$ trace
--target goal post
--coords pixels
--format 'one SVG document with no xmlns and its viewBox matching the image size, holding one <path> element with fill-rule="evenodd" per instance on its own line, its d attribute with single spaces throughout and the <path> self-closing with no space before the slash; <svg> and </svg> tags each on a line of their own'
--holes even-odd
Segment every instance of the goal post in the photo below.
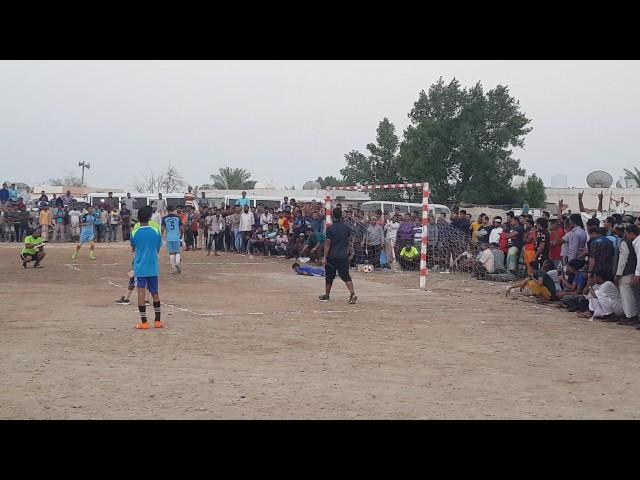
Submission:
<svg viewBox="0 0 640 480">
<path fill-rule="evenodd" d="M 421 195 L 422 210 L 421 227 L 420 260 L 419 268 L 420 276 L 419 285 L 419 289 L 427 290 L 427 257 L 428 235 L 429 213 L 429 184 L 426 182 L 419 183 L 397 183 L 391 184 L 369 185 L 344 186 L 340 187 L 327 187 L 325 201 L 325 216 L 326 226 L 329 227 L 332 223 L 332 201 L 335 197 L 335 191 L 356 191 L 375 194 L 374 192 L 402 191 L 406 193 L 407 189 L 421 189 Z M 382 214 L 384 218 L 384 210 Z"/>
</svg>

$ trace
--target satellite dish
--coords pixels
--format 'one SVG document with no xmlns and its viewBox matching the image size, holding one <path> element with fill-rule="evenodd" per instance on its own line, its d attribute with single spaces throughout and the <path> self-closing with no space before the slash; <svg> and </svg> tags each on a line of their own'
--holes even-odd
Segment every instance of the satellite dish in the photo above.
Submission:
<svg viewBox="0 0 640 480">
<path fill-rule="evenodd" d="M 602 171 L 594 171 L 589 173 L 586 180 L 589 187 L 594 188 L 609 188 L 613 183 L 613 177 L 609 173 Z"/>
</svg>

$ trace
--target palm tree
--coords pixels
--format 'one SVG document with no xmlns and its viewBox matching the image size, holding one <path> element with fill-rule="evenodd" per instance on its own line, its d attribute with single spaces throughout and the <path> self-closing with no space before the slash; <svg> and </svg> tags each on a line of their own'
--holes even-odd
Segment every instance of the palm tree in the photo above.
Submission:
<svg viewBox="0 0 640 480">
<path fill-rule="evenodd" d="M 252 187 L 255 183 L 254 181 L 250 181 L 251 174 L 246 169 L 240 168 L 235 168 L 225 167 L 219 169 L 219 173 L 210 175 L 210 179 L 214 182 L 214 188 L 222 190 L 238 190 Z"/>
<path fill-rule="evenodd" d="M 636 186 L 640 187 L 640 170 L 636 167 L 634 167 L 635 173 L 627 169 L 624 169 L 625 175 L 626 173 L 625 178 L 633 180 L 636 184 Z"/>
</svg>

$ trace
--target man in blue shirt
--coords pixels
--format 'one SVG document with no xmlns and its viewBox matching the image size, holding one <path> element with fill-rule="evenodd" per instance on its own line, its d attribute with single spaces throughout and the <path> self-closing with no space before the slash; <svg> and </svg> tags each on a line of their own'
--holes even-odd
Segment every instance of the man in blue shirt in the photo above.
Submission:
<svg viewBox="0 0 640 480">
<path fill-rule="evenodd" d="M 11 187 L 9 190 L 9 200 L 14 203 L 18 201 L 18 192 L 16 188 L 16 184 L 14 182 L 12 185 L 11 183 Z"/>
<path fill-rule="evenodd" d="M 145 300 L 145 289 L 152 295 L 155 317 L 154 328 L 162 328 L 161 317 L 161 308 L 158 285 L 159 267 L 158 254 L 162 244 L 162 238 L 160 234 L 154 227 L 149 225 L 153 211 L 151 206 L 145 206 L 138 211 L 138 218 L 140 222 L 140 227 L 132 233 L 130 244 L 135 255 L 134 262 L 134 273 L 138 296 L 138 305 L 141 321 L 135 328 L 140 329 L 148 329 Z"/>
<path fill-rule="evenodd" d="M 1 190 L 0 188 L 0 204 L 5 204 L 8 202 L 9 198 L 9 190 L 5 187 L 7 187 L 6 183 L 3 183 L 2 188 Z"/>
<path fill-rule="evenodd" d="M 246 193 L 244 190 L 242 193 L 242 198 L 237 200 L 235 203 L 236 206 L 240 206 L 242 208 L 246 206 L 250 207 L 250 201 L 247 197 L 246 199 Z"/>
<path fill-rule="evenodd" d="M 166 248 L 169 254 L 172 273 L 181 273 L 181 269 L 180 262 L 181 258 L 180 254 L 181 242 L 181 236 L 184 226 L 179 216 L 175 214 L 175 207 L 171 206 L 167 206 L 168 215 L 162 220 L 162 230 L 166 235 Z"/>
</svg>

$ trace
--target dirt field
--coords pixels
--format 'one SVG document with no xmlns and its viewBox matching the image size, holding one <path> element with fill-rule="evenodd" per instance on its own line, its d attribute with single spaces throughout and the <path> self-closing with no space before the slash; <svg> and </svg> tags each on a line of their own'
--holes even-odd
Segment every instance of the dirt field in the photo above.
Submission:
<svg viewBox="0 0 640 480">
<path fill-rule="evenodd" d="M 632 328 L 581 320 L 564 311 L 504 298 L 504 286 L 445 274 L 432 274 L 432 294 L 417 290 L 417 274 L 354 274 L 358 305 L 347 305 L 347 289 L 337 280 L 332 301 L 324 304 L 315 299 L 323 291 L 324 279 L 294 276 L 287 260 L 238 256 L 206 257 L 202 251 L 183 253 L 183 275 L 169 275 L 168 258 L 162 249 L 160 289 L 166 329 L 136 332 L 137 308 L 113 303 L 124 292 L 131 259 L 126 245 L 97 245 L 98 261 L 90 261 L 84 248 L 78 260 L 71 263 L 72 245 L 48 245 L 43 270 L 21 270 L 16 245 L 1 244 L 0 249 L 2 280 L 0 319 L 0 418 L 5 419 L 299 419 L 608 418 L 640 418 L 640 381 L 635 368 L 640 362 L 640 332 Z"/>
</svg>

